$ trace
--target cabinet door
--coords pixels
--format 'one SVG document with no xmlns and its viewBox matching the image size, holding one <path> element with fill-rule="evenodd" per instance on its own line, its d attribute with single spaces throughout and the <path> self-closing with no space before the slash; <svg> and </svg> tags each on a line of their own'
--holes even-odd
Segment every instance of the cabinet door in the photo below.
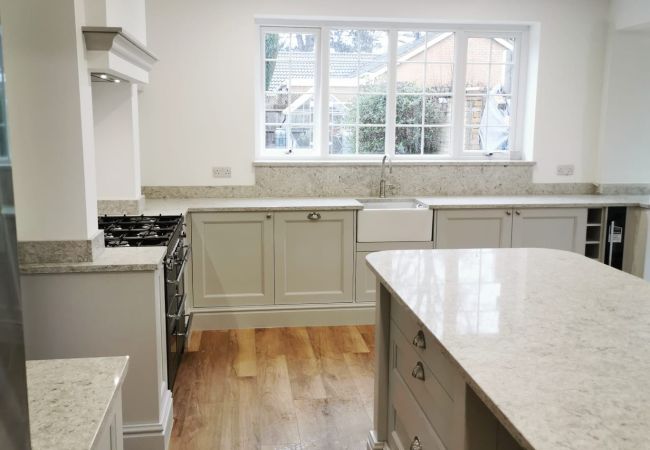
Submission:
<svg viewBox="0 0 650 450">
<path fill-rule="evenodd" d="M 436 248 L 445 249 L 484 248 L 497 248 L 510 247 L 512 227 L 512 210 L 508 209 L 451 209 L 449 210 L 437 210 L 436 215 L 435 235 L 436 239 Z"/>
<path fill-rule="evenodd" d="M 202 307 L 260 305 L 273 303 L 273 222 L 271 214 L 261 212 L 227 213 L 192 213 L 193 283 L 194 307 Z"/>
<path fill-rule="evenodd" d="M 373 252 L 356 252 L 356 268 L 355 272 L 356 300 L 358 302 L 374 302 L 376 294 L 376 277 L 372 271 L 371 271 L 366 262 L 366 256 Z"/>
<path fill-rule="evenodd" d="M 514 211 L 513 220 L 512 247 L 524 247 L 557 249 L 571 251 L 584 255 L 585 249 L 587 214 L 587 208 L 529 208 L 523 209 L 519 208 Z"/>
<path fill-rule="evenodd" d="M 346 302 L 353 302 L 354 249 L 353 234 L 353 211 L 322 211 L 314 212 L 303 211 L 279 213 L 275 214 L 275 304 Z"/>
</svg>

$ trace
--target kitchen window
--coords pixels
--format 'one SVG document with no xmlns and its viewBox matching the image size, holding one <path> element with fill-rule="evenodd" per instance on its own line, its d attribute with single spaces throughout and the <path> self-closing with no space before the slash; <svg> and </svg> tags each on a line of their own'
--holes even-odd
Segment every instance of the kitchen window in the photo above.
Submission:
<svg viewBox="0 0 650 450">
<path fill-rule="evenodd" d="M 495 27 L 461 26 L 443 26 L 400 24 L 303 23 L 295 27 L 292 21 L 272 25 L 263 20 L 260 24 L 261 46 L 260 95 L 257 104 L 260 132 L 258 158 L 269 160 L 348 160 L 359 161 L 378 159 L 386 154 L 405 160 L 458 160 L 521 159 L 521 117 L 525 68 L 523 51 L 527 28 L 512 26 Z"/>
</svg>

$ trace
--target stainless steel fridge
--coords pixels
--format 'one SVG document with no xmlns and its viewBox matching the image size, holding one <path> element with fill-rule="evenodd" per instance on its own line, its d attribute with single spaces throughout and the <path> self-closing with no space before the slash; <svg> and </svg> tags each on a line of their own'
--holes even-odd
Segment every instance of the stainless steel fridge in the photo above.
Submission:
<svg viewBox="0 0 650 450">
<path fill-rule="evenodd" d="M 11 160 L 7 137 L 7 121 L 5 103 L 5 75 L 2 59 L 2 38 L 0 33 L 0 390 L 0 447 L 4 450 L 31 450 L 30 440 L 23 329 L 17 254 L 16 226 L 13 197 Z"/>
</svg>

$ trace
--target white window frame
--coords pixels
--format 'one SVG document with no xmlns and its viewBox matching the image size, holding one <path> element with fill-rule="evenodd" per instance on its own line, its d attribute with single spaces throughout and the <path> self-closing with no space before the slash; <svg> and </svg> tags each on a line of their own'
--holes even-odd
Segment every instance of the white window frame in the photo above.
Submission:
<svg viewBox="0 0 650 450">
<path fill-rule="evenodd" d="M 390 22 L 357 20 L 341 20 L 265 17 L 256 17 L 256 23 L 259 39 L 259 55 L 256 66 L 255 99 L 256 160 L 263 162 L 276 161 L 285 163 L 304 161 L 343 162 L 359 162 L 378 161 L 386 154 L 396 161 L 407 162 L 521 160 L 523 156 L 524 114 L 525 108 L 529 25 L 481 25 L 424 23 L 413 21 Z M 329 154 L 329 35 L 330 29 L 350 29 L 385 30 L 389 33 L 388 78 L 385 150 L 384 154 Z M 453 101 L 451 124 L 450 153 L 442 155 L 401 155 L 395 153 L 397 32 L 410 31 L 453 32 L 455 37 Z M 310 151 L 300 151 L 287 154 L 283 151 L 266 150 L 265 145 L 265 106 L 264 73 L 265 50 L 264 33 L 270 30 L 281 32 L 302 31 L 316 34 L 316 64 L 314 126 L 314 148 Z M 465 79 L 467 64 L 467 41 L 468 37 L 515 37 L 515 48 L 513 52 L 513 64 L 515 68 L 512 83 L 510 138 L 510 150 L 490 153 L 464 150 L 465 118 Z"/>
</svg>

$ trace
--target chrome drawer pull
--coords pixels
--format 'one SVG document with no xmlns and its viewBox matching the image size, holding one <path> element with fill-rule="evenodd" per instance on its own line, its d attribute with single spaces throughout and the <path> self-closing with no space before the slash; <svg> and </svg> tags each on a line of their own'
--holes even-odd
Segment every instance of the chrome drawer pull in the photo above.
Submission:
<svg viewBox="0 0 650 450">
<path fill-rule="evenodd" d="M 410 446 L 410 450 L 422 450 L 422 447 L 419 438 L 416 436 L 415 436 Z"/>
<path fill-rule="evenodd" d="M 412 344 L 418 348 L 423 349 L 427 348 L 426 347 L 426 343 L 424 334 L 422 330 L 419 330 L 415 337 L 413 339 Z"/>
<path fill-rule="evenodd" d="M 424 368 L 422 363 L 418 361 L 411 374 L 413 378 L 424 381 L 425 377 Z"/>
<path fill-rule="evenodd" d="M 321 214 L 317 212 L 310 212 L 307 217 L 309 220 L 316 221 L 321 219 Z"/>
</svg>

